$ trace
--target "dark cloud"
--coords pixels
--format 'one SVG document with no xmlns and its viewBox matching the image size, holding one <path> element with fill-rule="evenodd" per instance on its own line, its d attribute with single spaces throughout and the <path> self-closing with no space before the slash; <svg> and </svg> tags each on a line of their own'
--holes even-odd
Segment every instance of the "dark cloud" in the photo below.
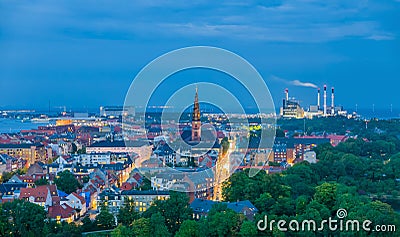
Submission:
<svg viewBox="0 0 400 237">
<path fill-rule="evenodd" d="M 34 1 L 17 1 L 5 0 L 0 2 L 0 84 L 2 88 L 12 87 L 18 89 L 5 91 L 0 106 L 25 105 L 33 106 L 44 103 L 50 99 L 76 107 L 83 103 L 95 107 L 103 103 L 121 104 L 128 86 L 141 67 L 156 57 L 173 49 L 194 45 L 211 45 L 229 49 L 248 59 L 267 78 L 271 75 L 280 75 L 284 78 L 298 78 L 300 82 L 308 80 L 316 84 L 327 83 L 335 84 L 339 93 L 354 94 L 355 98 L 338 97 L 338 103 L 348 104 L 355 103 L 368 105 L 373 103 L 385 105 L 390 100 L 396 107 L 395 86 L 377 91 L 381 85 L 397 83 L 399 76 L 399 26 L 397 20 L 400 8 L 399 1 L 324 1 L 314 0 L 190 1 L 178 0 L 105 1 L 50 0 Z M 268 82 L 276 99 L 280 100 L 283 85 L 279 82 Z M 363 85 L 363 90 L 353 93 L 352 88 Z M 314 100 L 305 93 L 304 103 Z M 380 82 L 378 87 L 371 83 L 379 78 Z M 37 88 L 46 88 L 45 92 L 39 93 Z M 377 93 L 376 97 L 370 97 L 370 91 Z"/>
</svg>

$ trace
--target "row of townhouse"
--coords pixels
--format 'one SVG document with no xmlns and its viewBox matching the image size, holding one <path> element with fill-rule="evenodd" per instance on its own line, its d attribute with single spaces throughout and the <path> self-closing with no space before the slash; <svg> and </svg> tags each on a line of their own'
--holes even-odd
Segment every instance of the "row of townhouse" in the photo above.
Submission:
<svg viewBox="0 0 400 237">
<path fill-rule="evenodd" d="M 28 184 L 23 182 L 17 182 L 13 181 L 0 184 L 0 193 L 1 203 L 10 202 L 16 199 L 26 200 L 27 201 L 38 205 L 44 208 L 44 210 L 48 213 L 48 217 L 53 220 L 71 222 L 78 219 L 86 214 L 88 207 L 84 193 L 79 194 L 75 192 L 70 194 L 66 194 L 59 190 L 57 190 L 57 185 L 46 185 L 34 187 L 28 187 Z"/>
</svg>

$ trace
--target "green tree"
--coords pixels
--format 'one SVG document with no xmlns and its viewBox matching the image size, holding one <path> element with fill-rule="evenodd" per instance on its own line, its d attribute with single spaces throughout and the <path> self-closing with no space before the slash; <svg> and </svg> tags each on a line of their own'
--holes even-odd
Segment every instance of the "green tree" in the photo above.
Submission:
<svg viewBox="0 0 400 237">
<path fill-rule="evenodd" d="M 139 186 L 140 190 L 150 190 L 152 189 L 151 185 L 151 181 L 147 178 L 145 177 L 144 176 L 143 181 L 140 187 Z"/>
<path fill-rule="evenodd" d="M 77 189 L 83 187 L 70 171 L 66 170 L 57 175 L 57 176 L 54 180 L 55 183 L 59 189 L 69 194 L 76 191 Z"/>
<path fill-rule="evenodd" d="M 185 220 L 181 225 L 178 232 L 176 233 L 175 237 L 200 237 L 200 228 L 199 223 L 193 220 Z"/>
<path fill-rule="evenodd" d="M 390 160 L 385 167 L 385 172 L 390 178 L 399 179 L 400 177 L 400 153 L 398 153 L 392 156 L 391 156 Z"/>
<path fill-rule="evenodd" d="M 307 205 L 309 200 L 308 200 L 309 198 L 307 196 L 303 195 L 301 196 L 299 196 L 296 200 L 296 214 L 303 214 L 306 210 Z"/>
<path fill-rule="evenodd" d="M 29 168 L 23 167 L 25 168 L 20 168 L 15 171 L 16 174 L 21 175 L 27 174 L 26 173 L 28 169 Z"/>
<path fill-rule="evenodd" d="M 0 236 L 7 236 L 7 234 L 9 231 L 8 214 L 3 208 L 2 204 L 0 204 Z"/>
<path fill-rule="evenodd" d="M 62 222 L 61 232 L 62 233 L 58 235 L 61 237 L 81 237 L 81 231 L 79 227 L 74 223 L 72 223 Z"/>
<path fill-rule="evenodd" d="M 102 205 L 100 213 L 96 216 L 95 222 L 96 226 L 100 229 L 111 229 L 115 227 L 115 218 L 113 214 L 109 212 L 108 208 Z"/>
<path fill-rule="evenodd" d="M 315 200 L 312 200 L 307 206 L 304 214 L 303 215 L 304 219 L 314 220 L 316 221 L 320 221 L 328 219 L 331 215 L 331 210 L 329 209 L 324 205 L 320 203 Z"/>
<path fill-rule="evenodd" d="M 111 233 L 111 237 L 128 237 L 133 236 L 133 232 L 132 231 L 129 227 L 122 225 L 118 225 L 117 228 L 114 229 Z"/>
<path fill-rule="evenodd" d="M 336 204 L 334 210 L 343 209 L 343 208 L 347 210 L 353 210 L 357 209 L 361 206 L 365 205 L 369 200 L 366 200 L 355 194 L 349 193 L 342 193 L 337 197 Z"/>
<path fill-rule="evenodd" d="M 278 174 L 274 174 L 270 175 L 263 171 L 258 172 L 254 177 L 249 178 L 249 169 L 247 169 L 242 172 L 238 172 L 233 174 L 228 180 L 223 183 L 223 191 L 222 193 L 225 200 L 228 201 L 234 202 L 238 200 L 248 200 L 253 203 L 259 198 L 262 193 L 268 192 L 275 199 L 283 197 L 290 197 L 291 187 L 285 183 L 282 175 Z"/>
<path fill-rule="evenodd" d="M 324 183 L 319 186 L 316 187 L 316 192 L 314 196 L 314 198 L 317 202 L 322 204 L 329 208 L 331 210 L 332 210 L 336 202 L 337 196 L 337 184 L 335 183 Z"/>
<path fill-rule="evenodd" d="M 1 181 L 4 182 L 6 182 L 12 178 L 12 176 L 16 173 L 12 172 L 3 172 L 1 177 Z"/>
<path fill-rule="evenodd" d="M 326 144 L 321 144 L 314 148 L 314 150 L 316 153 L 317 157 L 321 156 L 324 153 L 328 151 L 331 151 L 335 148 L 329 143 L 324 143 Z"/>
<path fill-rule="evenodd" d="M 229 141 L 227 137 L 224 137 L 221 142 L 222 151 L 222 155 L 225 155 L 226 154 L 228 150 L 230 145 Z"/>
<path fill-rule="evenodd" d="M 3 210 L 2 215 L 8 222 L 6 226 L 3 230 L 4 232 L 2 236 L 22 236 L 20 237 L 29 236 L 41 236 L 43 232 L 44 228 L 44 224 L 46 217 L 46 213 L 43 207 L 23 200 L 15 200 L 12 202 L 3 203 L 2 208 Z"/>
<path fill-rule="evenodd" d="M 262 174 L 260 174 L 262 171 L 257 174 L 253 179 L 250 179 L 248 175 L 247 176 L 248 172 L 246 170 L 243 172 L 238 172 L 231 175 L 228 180 L 223 183 L 223 189 L 222 194 L 224 198 L 224 200 L 229 201 L 235 201 L 243 199 L 241 198 L 248 199 L 249 199 L 249 193 L 247 193 L 247 191 L 246 187 L 251 187 L 254 185 L 252 184 L 256 182 L 256 179 L 259 179 Z M 258 193 L 254 193 L 254 200 L 259 197 L 260 193 L 261 192 L 256 192 Z"/>
<path fill-rule="evenodd" d="M 258 232 L 255 223 L 254 223 L 250 221 L 244 221 L 241 226 L 239 233 L 239 236 L 248 237 L 258 236 Z"/>
<path fill-rule="evenodd" d="M 393 209 L 389 204 L 383 203 L 379 201 L 372 201 L 374 202 L 369 202 L 368 204 L 361 206 L 355 211 L 353 213 L 349 213 L 349 218 L 352 218 L 360 220 L 368 220 L 372 221 L 374 225 L 393 225 L 393 224 L 398 226 L 400 223 L 400 215 L 395 213 Z"/>
<path fill-rule="evenodd" d="M 291 188 L 291 193 L 295 198 L 302 195 L 310 196 L 314 194 L 314 187 L 316 184 L 318 179 L 312 169 L 312 166 L 307 162 L 302 162 L 296 164 L 292 167 L 286 171 L 286 175 L 284 177 L 284 182 L 288 184 Z"/>
<path fill-rule="evenodd" d="M 86 147 L 82 147 L 82 148 L 77 150 L 77 154 L 86 154 Z"/>
<path fill-rule="evenodd" d="M 321 223 L 322 220 L 326 220 L 331 217 L 331 211 L 324 205 L 319 203 L 314 200 L 307 205 L 305 212 L 300 215 L 298 215 L 294 218 L 300 223 L 301 223 L 305 220 L 312 220 L 316 222 L 317 223 Z M 318 226 L 317 225 L 315 226 L 309 226 L 309 227 L 311 231 L 303 232 L 301 236 L 330 236 L 330 234 L 323 232 L 316 235 L 313 233 L 317 230 Z"/>
<path fill-rule="evenodd" d="M 344 156 L 343 154 L 342 160 L 346 174 L 351 177 L 354 178 L 358 178 L 362 177 L 366 167 L 365 162 L 362 158 L 352 154 L 345 154 Z"/>
<path fill-rule="evenodd" d="M 271 210 L 273 206 L 276 202 L 276 201 L 271 195 L 271 194 L 266 192 L 266 193 L 261 194 L 261 195 L 254 203 L 254 204 L 258 209 L 261 212 L 267 212 Z"/>
<path fill-rule="evenodd" d="M 140 218 L 140 216 L 138 212 L 137 212 L 135 208 L 134 201 L 127 198 L 125 198 L 123 207 L 119 209 L 119 211 L 117 217 L 118 223 L 123 224 L 121 225 L 127 226 L 131 225 L 133 221 Z"/>
<path fill-rule="evenodd" d="M 276 202 L 271 208 L 271 213 L 279 216 L 286 215 L 288 216 L 295 215 L 296 212 L 295 203 L 296 205 L 295 200 L 294 200 L 290 197 L 279 197 Z"/>
<path fill-rule="evenodd" d="M 88 183 L 90 179 L 89 176 L 85 176 L 82 178 L 82 182 L 86 184 L 87 183 Z"/>
<path fill-rule="evenodd" d="M 95 229 L 95 227 L 93 221 L 87 216 L 85 216 L 82 220 L 82 225 L 81 227 L 83 232 L 87 232 Z"/>
<path fill-rule="evenodd" d="M 208 236 L 216 236 L 220 237 L 225 236 L 233 236 L 238 234 L 242 222 L 244 218 L 232 210 L 227 208 L 226 204 L 215 204 L 210 211 L 207 217 L 208 231 Z"/>
<path fill-rule="evenodd" d="M 263 193 L 267 191 L 264 187 L 271 184 L 276 180 L 272 180 L 276 177 L 267 177 L 265 171 L 261 171 L 257 173 L 254 177 L 249 177 L 248 169 L 243 172 L 238 172 L 233 174 L 228 180 L 223 183 L 223 190 L 222 194 L 224 198 L 224 200 L 234 202 L 238 200 L 249 200 L 253 202 Z M 264 182 L 269 184 L 263 184 Z"/>
<path fill-rule="evenodd" d="M 150 224 L 151 232 L 153 237 L 167 237 L 172 235 L 169 233 L 167 228 L 165 224 L 165 220 L 163 216 L 159 213 L 156 213 L 152 215 L 150 219 Z"/>
<path fill-rule="evenodd" d="M 48 220 L 46 224 L 45 222 L 45 226 L 43 232 L 49 236 L 57 234 L 61 232 L 62 230 L 62 224 L 55 220 Z"/>
<path fill-rule="evenodd" d="M 49 184 L 48 180 L 44 178 L 40 178 L 42 179 L 39 179 L 34 182 L 36 186 L 40 186 L 47 185 Z"/>
<path fill-rule="evenodd" d="M 139 218 L 141 219 L 134 220 L 132 224 L 132 231 L 135 237 L 151 237 L 151 233 L 150 220 L 147 218 Z"/>
<path fill-rule="evenodd" d="M 166 200 L 156 200 L 150 208 L 144 213 L 143 212 L 143 217 L 150 218 L 154 213 L 159 213 L 165 218 L 165 222 L 169 232 L 174 234 L 178 231 L 180 226 L 182 222 L 191 218 L 192 214 L 192 210 L 189 205 L 189 198 L 186 193 L 172 192 L 170 194 L 170 198 Z"/>
</svg>

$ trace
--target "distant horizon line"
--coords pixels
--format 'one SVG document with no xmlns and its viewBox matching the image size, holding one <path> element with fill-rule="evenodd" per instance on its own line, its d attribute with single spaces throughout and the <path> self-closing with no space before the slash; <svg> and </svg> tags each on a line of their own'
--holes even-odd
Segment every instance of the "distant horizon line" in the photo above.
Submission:
<svg viewBox="0 0 400 237">
<path fill-rule="evenodd" d="M 13 106 L 0 106 L 0 112 L 15 111 L 21 111 L 44 112 L 64 112 L 64 109 L 60 106 L 48 108 L 42 107 Z M 372 107 L 347 107 L 349 108 L 343 106 L 344 110 L 354 112 L 359 111 L 357 110 L 364 111 L 372 111 L 370 112 L 378 111 L 382 112 L 383 111 L 395 111 L 400 110 L 400 107 L 376 107 L 378 106 Z M 66 112 L 70 112 L 83 113 L 85 112 L 92 113 L 95 111 L 99 111 L 101 107 L 112 107 L 116 106 L 121 107 L 125 105 L 113 105 L 103 105 L 95 107 L 70 107 L 66 106 Z M 160 110 L 162 109 L 171 110 L 171 112 L 181 112 L 181 110 L 186 108 L 171 107 L 161 106 L 148 106 L 147 109 L 151 109 Z M 136 112 L 143 112 L 145 107 L 138 107 L 134 106 Z M 244 107 L 244 109 L 251 110 L 258 109 L 257 107 Z M 279 112 L 280 106 L 275 106 L 275 110 Z M 271 109 L 269 108 L 260 108 L 263 109 Z M 302 107 L 305 109 L 308 107 Z M 228 108 L 229 110 L 234 108 Z M 209 110 L 211 109 L 206 109 Z"/>
</svg>

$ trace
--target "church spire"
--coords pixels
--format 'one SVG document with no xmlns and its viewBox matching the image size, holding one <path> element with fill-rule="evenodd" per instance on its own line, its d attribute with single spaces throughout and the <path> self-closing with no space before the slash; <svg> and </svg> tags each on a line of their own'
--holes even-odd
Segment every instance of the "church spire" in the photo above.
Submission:
<svg viewBox="0 0 400 237">
<path fill-rule="evenodd" d="M 201 134 L 201 130 L 200 111 L 198 97 L 198 88 L 196 85 L 196 90 L 194 102 L 192 118 L 192 133 L 191 140 L 194 141 L 200 141 Z"/>
<path fill-rule="evenodd" d="M 194 102 L 193 115 L 193 120 L 191 121 L 200 121 L 200 112 L 198 98 L 198 88 L 196 85 L 196 90 Z"/>
</svg>

